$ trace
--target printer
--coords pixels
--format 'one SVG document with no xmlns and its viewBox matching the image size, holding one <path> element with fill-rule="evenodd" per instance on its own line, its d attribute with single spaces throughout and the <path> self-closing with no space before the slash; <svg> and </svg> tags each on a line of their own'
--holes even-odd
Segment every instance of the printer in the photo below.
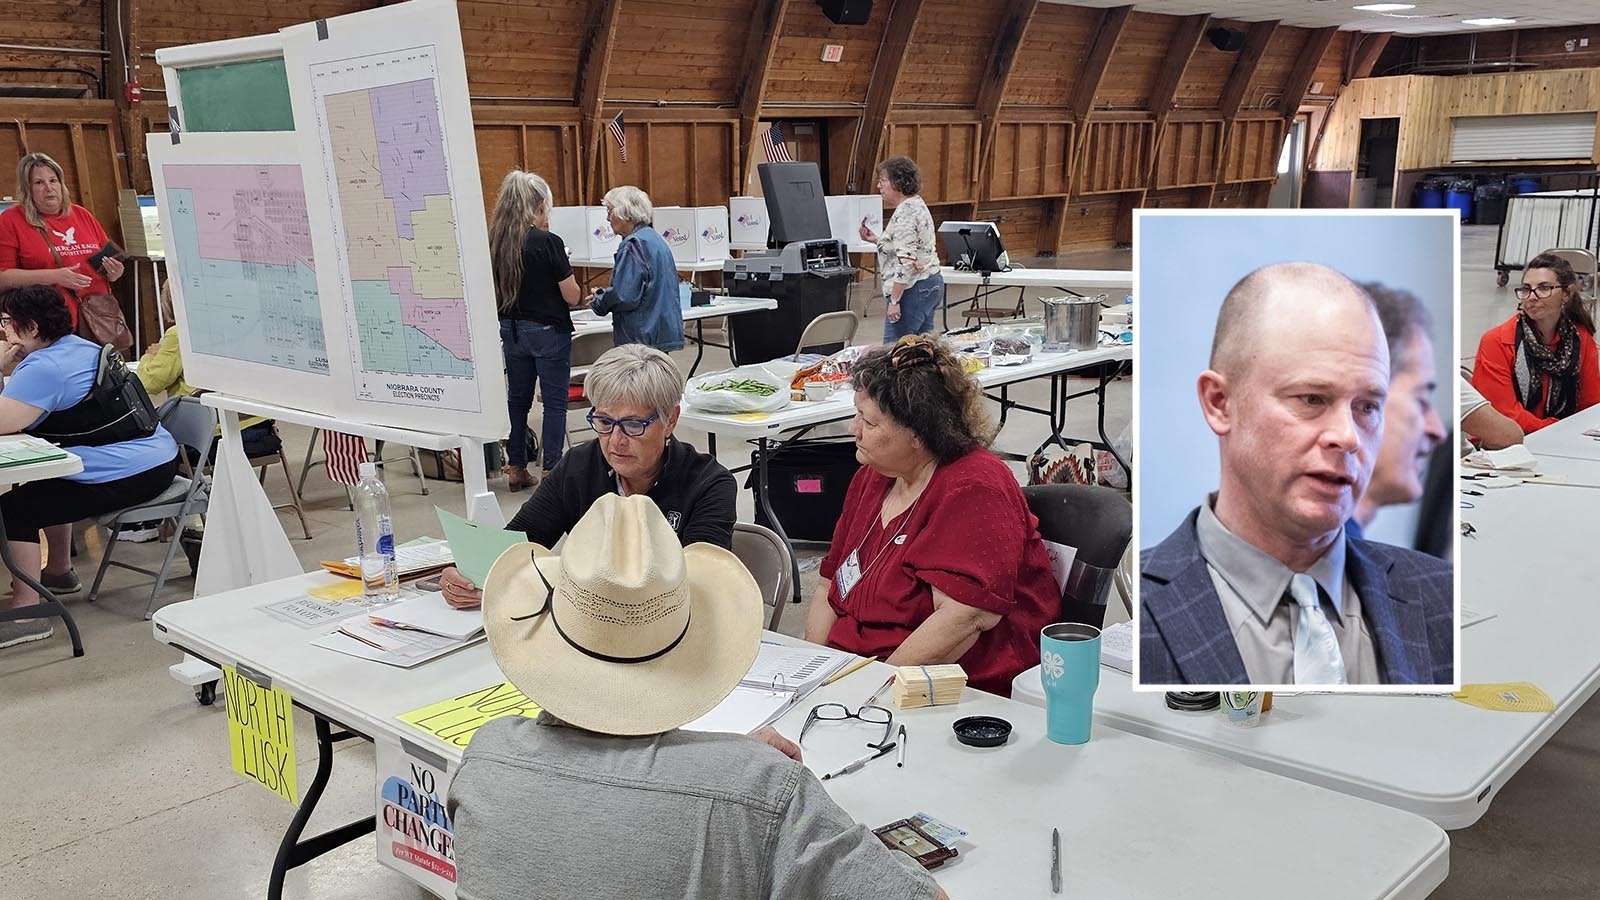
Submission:
<svg viewBox="0 0 1600 900">
<path fill-rule="evenodd" d="M 792 355 L 807 325 L 818 316 L 847 309 L 849 289 L 857 271 L 850 264 L 846 243 L 829 238 L 790 242 L 778 250 L 750 254 L 724 262 L 723 283 L 730 296 L 768 298 L 778 301 L 778 308 L 729 317 L 731 352 L 735 365 L 757 363 Z M 837 348 L 818 347 L 825 353 Z"/>
</svg>

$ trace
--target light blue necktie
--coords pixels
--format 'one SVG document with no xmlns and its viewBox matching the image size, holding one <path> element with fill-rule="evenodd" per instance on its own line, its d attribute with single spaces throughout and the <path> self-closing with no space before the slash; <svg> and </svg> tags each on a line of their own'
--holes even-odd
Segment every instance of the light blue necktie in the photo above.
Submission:
<svg viewBox="0 0 1600 900">
<path fill-rule="evenodd" d="M 1336 635 L 1320 604 L 1317 585 L 1311 576 L 1301 573 L 1292 576 L 1288 592 L 1299 607 L 1299 614 L 1294 636 L 1294 675 L 1296 684 L 1317 685 L 1346 684 L 1345 668 Z"/>
</svg>

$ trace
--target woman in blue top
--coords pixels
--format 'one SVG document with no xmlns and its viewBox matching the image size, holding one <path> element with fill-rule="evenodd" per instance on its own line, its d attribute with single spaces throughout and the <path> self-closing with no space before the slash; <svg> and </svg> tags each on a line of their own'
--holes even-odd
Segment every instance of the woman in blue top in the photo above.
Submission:
<svg viewBox="0 0 1600 900">
<path fill-rule="evenodd" d="M 151 500 L 171 485 L 177 470 L 177 445 L 159 425 L 150 436 L 97 445 L 91 435 L 83 445 L 66 444 L 82 460 L 83 470 L 77 474 L 18 485 L 0 496 L 6 535 L 16 565 L 58 596 L 79 592 L 81 584 L 71 568 L 71 527 L 74 522 Z M 72 334 L 70 314 L 60 294 L 51 286 L 25 286 L 0 295 L 0 369 L 11 370 L 0 396 L 0 434 L 27 433 L 58 413 L 81 414 L 73 409 L 85 400 L 96 379 L 101 347 Z M 52 630 L 47 618 L 0 623 L 0 648 L 50 637 Z M 15 609 L 39 603 L 37 592 L 20 579 L 13 577 L 11 607 Z M 45 531 L 50 566 L 41 573 L 40 530 Z"/>
<path fill-rule="evenodd" d="M 623 186 L 608 190 L 603 199 L 611 227 L 621 239 L 615 257 L 610 287 L 593 291 L 592 310 L 601 316 L 614 312 L 614 345 L 641 343 L 666 351 L 682 349 L 684 345 L 683 322 L 675 260 L 669 247 L 652 226 L 653 208 L 649 197 L 637 187 Z"/>
</svg>

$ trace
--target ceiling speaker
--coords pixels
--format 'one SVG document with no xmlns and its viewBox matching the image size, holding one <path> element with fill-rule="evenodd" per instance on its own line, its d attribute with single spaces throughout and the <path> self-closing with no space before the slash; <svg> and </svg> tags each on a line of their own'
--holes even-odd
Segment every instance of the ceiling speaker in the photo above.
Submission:
<svg viewBox="0 0 1600 900">
<path fill-rule="evenodd" d="M 1227 52 L 1236 52 L 1242 49 L 1245 43 L 1246 35 L 1244 31 L 1228 28 L 1218 27 L 1207 30 L 1205 34 L 1211 44 L 1219 50 Z"/>
<path fill-rule="evenodd" d="M 872 0 L 816 0 L 827 18 L 833 23 L 843 25 L 863 25 L 868 22 L 871 12 Z"/>
</svg>

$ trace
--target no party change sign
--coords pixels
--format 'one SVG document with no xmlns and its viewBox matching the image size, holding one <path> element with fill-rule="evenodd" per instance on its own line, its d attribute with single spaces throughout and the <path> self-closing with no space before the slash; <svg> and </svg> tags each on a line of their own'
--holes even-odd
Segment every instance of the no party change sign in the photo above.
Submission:
<svg viewBox="0 0 1600 900">
<path fill-rule="evenodd" d="M 224 665 L 223 670 L 231 757 L 233 770 L 294 804 L 298 803 L 293 722 L 293 703 L 287 691 L 274 685 L 268 676 Z"/>
</svg>

